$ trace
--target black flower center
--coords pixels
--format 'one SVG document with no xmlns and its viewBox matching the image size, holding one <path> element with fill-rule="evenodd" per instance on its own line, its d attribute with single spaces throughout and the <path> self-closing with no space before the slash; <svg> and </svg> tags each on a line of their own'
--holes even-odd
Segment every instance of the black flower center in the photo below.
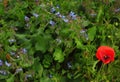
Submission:
<svg viewBox="0 0 120 82">
<path fill-rule="evenodd" d="M 109 56 L 105 55 L 104 58 L 106 60 L 110 58 Z"/>
</svg>

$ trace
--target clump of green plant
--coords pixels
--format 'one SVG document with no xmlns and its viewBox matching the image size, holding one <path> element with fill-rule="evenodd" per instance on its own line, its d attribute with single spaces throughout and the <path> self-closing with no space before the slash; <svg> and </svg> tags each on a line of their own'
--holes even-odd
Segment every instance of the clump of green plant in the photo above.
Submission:
<svg viewBox="0 0 120 82">
<path fill-rule="evenodd" d="M 119 45 L 120 39 L 119 35 L 120 33 L 119 29 L 120 19 L 120 14 L 119 1 L 110 0 L 104 1 L 84 0 L 86 1 L 80 0 L 71 0 L 70 2 L 61 0 L 58 1 L 54 0 L 43 0 L 45 1 L 37 0 L 33 0 L 31 1 L 27 0 L 23 1 L 17 0 L 4 0 L 0 2 L 0 81 L 5 82 L 31 82 L 29 81 L 36 82 L 80 82 L 78 81 L 87 82 L 95 82 L 108 81 L 113 82 L 120 81 L 120 77 L 119 73 L 120 65 L 119 67 L 120 59 Z M 97 48 L 102 45 L 111 46 L 115 51 L 115 61 L 108 64 L 104 64 L 100 61 L 97 60 L 96 55 Z"/>
</svg>

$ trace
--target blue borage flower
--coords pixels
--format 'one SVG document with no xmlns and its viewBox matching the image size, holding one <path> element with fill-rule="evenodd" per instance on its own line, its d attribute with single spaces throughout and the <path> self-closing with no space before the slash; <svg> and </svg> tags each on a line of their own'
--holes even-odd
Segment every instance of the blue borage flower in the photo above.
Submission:
<svg viewBox="0 0 120 82">
<path fill-rule="evenodd" d="M 115 13 L 120 12 L 120 8 L 118 8 L 114 10 Z"/>
<path fill-rule="evenodd" d="M 68 22 L 70 21 L 66 18 L 67 17 L 63 15 L 62 17 L 61 17 L 63 21 L 67 23 Z"/>
<path fill-rule="evenodd" d="M 88 39 L 88 34 L 87 34 L 85 29 L 82 29 L 80 32 L 81 36 L 85 38 L 87 41 Z"/>
<path fill-rule="evenodd" d="M 67 66 L 69 69 L 73 67 L 72 66 L 71 62 L 67 62 Z"/>
<path fill-rule="evenodd" d="M 10 54 L 10 55 L 14 56 L 16 53 L 13 51 L 9 52 Z"/>
<path fill-rule="evenodd" d="M 18 52 L 20 54 L 27 54 L 27 52 L 28 52 L 26 48 L 20 48 Z"/>
<path fill-rule="evenodd" d="M 25 80 L 28 80 L 28 78 L 32 78 L 32 75 L 31 74 L 27 74 L 26 76 L 25 74 Z"/>
<path fill-rule="evenodd" d="M 77 15 L 72 11 L 69 13 L 69 17 L 70 16 L 72 20 L 75 20 Z"/>
<path fill-rule="evenodd" d="M 55 13 L 56 11 L 56 10 L 53 6 L 50 11 L 51 13 Z"/>
<path fill-rule="evenodd" d="M 93 17 L 97 16 L 97 14 L 95 13 L 91 13 L 90 16 Z"/>
<path fill-rule="evenodd" d="M 13 64 L 6 62 L 8 61 L 5 61 L 5 65 L 8 67 L 9 67 Z"/>
<path fill-rule="evenodd" d="M 25 16 L 24 18 L 27 23 L 30 19 L 28 16 Z"/>
<path fill-rule="evenodd" d="M 49 23 L 52 27 L 53 26 L 56 24 L 53 20 L 50 20 Z"/>
<path fill-rule="evenodd" d="M 51 78 L 54 76 L 51 74 L 49 74 L 48 77 Z"/>
<path fill-rule="evenodd" d="M 58 39 L 57 37 L 56 42 L 60 44 L 62 41 L 59 37 Z"/>
<path fill-rule="evenodd" d="M 17 68 L 19 69 L 16 69 L 15 73 L 18 73 L 24 70 L 21 68 Z"/>
<path fill-rule="evenodd" d="M 60 5 L 57 5 L 56 8 L 59 9 L 60 7 Z"/>
<path fill-rule="evenodd" d="M 67 23 L 68 21 L 69 23 L 69 20 L 65 18 L 65 19 L 62 20 Z"/>
<path fill-rule="evenodd" d="M 27 52 L 28 52 L 26 48 L 23 48 L 22 51 L 25 55 Z"/>
<path fill-rule="evenodd" d="M 4 65 L 3 64 L 3 61 L 1 59 L 0 61 L 0 66 Z"/>
<path fill-rule="evenodd" d="M 50 11 L 51 13 L 55 13 L 56 16 L 60 18 L 62 18 L 63 21 L 67 23 L 68 22 L 70 21 L 65 17 L 67 16 L 61 15 L 62 14 L 58 11 L 57 13 L 55 7 L 53 7 L 52 7 Z M 77 15 L 72 11 L 69 13 L 69 17 L 70 16 L 72 20 L 75 20 Z M 56 7 L 56 8 L 60 9 L 58 8 L 60 8 L 58 4 Z M 52 22 L 51 23 L 52 25 Z"/>
<path fill-rule="evenodd" d="M 61 18 L 63 16 L 59 13 L 61 12 L 56 12 L 55 15 Z"/>
<path fill-rule="evenodd" d="M 16 40 L 11 38 L 11 39 L 8 40 L 10 44 L 17 42 L 16 41 Z"/>
<path fill-rule="evenodd" d="M 58 4 L 55 9 L 55 7 L 52 7 L 50 10 L 51 13 L 55 13 L 56 12 L 56 8 L 59 9 L 60 7 Z"/>
<path fill-rule="evenodd" d="M 29 28 L 30 26 L 30 24 L 28 23 L 24 25 Z"/>
<path fill-rule="evenodd" d="M 0 70 L 0 74 L 5 75 L 7 75 L 9 73 L 5 70 Z"/>
</svg>

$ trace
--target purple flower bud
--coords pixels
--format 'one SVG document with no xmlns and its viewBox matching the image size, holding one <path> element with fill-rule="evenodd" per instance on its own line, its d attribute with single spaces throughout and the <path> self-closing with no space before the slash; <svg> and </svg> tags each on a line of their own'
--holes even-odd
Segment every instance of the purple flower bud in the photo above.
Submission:
<svg viewBox="0 0 120 82">
<path fill-rule="evenodd" d="M 3 64 L 3 61 L 1 59 L 0 61 L 0 66 L 4 65 Z"/>
</svg>

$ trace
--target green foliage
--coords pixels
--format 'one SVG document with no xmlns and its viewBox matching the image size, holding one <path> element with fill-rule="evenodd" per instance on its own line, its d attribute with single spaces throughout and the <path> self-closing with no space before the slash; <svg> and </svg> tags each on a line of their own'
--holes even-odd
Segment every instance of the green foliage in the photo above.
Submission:
<svg viewBox="0 0 120 82">
<path fill-rule="evenodd" d="M 60 63 L 64 61 L 64 54 L 60 48 L 56 48 L 54 53 L 53 54 L 54 60 L 58 61 Z"/>
<path fill-rule="evenodd" d="M 96 34 L 96 27 L 94 27 L 96 26 L 92 27 L 89 29 L 88 30 L 88 36 L 91 42 L 92 41 L 93 41 Z"/>
<path fill-rule="evenodd" d="M 6 80 L 6 82 L 14 82 L 14 80 L 15 76 L 13 74 L 11 77 Z"/>
<path fill-rule="evenodd" d="M 105 1 L 100 0 L 96 1 L 92 0 L 70 0 L 69 2 L 65 0 L 23 0 L 25 1 L 17 0 L 0 0 L 0 82 L 80 82 L 78 81 L 85 82 L 120 82 L 120 76 L 119 74 L 120 70 L 120 58 L 119 53 L 120 43 L 120 8 L 119 10 L 120 0 L 103 0 Z M 109 65 L 105 65 L 100 61 L 98 61 L 95 55 L 97 48 L 102 45 L 107 45 L 112 47 L 115 51 L 115 61 L 108 64 Z"/>
</svg>

